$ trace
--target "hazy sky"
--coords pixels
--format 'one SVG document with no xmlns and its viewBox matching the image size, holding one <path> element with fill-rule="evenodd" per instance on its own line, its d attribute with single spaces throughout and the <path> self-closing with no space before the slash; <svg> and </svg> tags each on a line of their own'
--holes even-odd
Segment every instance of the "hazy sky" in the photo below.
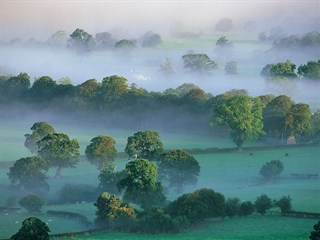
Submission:
<svg viewBox="0 0 320 240">
<path fill-rule="evenodd" d="M 31 37 L 41 40 L 46 40 L 50 35 L 59 30 L 64 30 L 70 33 L 77 28 L 83 28 L 90 33 L 94 34 L 103 31 L 111 31 L 124 32 L 136 36 L 147 30 L 164 31 L 168 32 L 172 22 L 179 21 L 183 23 L 186 31 L 192 31 L 196 32 L 202 30 L 214 29 L 214 26 L 218 20 L 224 17 L 231 18 L 236 26 L 242 26 L 247 21 L 254 21 L 258 23 L 268 25 L 270 22 L 275 25 L 287 24 L 289 27 L 304 25 L 309 23 L 314 25 L 319 24 L 320 0 L 306 1 L 307 0 L 296 1 L 257 1 L 240 0 L 210 1 L 135 1 L 70 0 L 0 0 L 1 6 L 1 39 L 7 41 L 14 38 L 22 38 L 24 41 Z"/>
</svg>

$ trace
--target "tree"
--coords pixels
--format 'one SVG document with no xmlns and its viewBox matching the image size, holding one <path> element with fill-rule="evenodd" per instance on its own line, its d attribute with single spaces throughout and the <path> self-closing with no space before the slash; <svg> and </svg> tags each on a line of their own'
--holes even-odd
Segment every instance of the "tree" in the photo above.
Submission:
<svg viewBox="0 0 320 240">
<path fill-rule="evenodd" d="M 40 212 L 40 210 L 44 203 L 42 198 L 35 194 L 29 194 L 19 200 L 19 205 L 24 208 L 30 213 Z"/>
<path fill-rule="evenodd" d="M 200 54 L 188 53 L 190 54 L 183 55 L 182 58 L 184 64 L 184 68 L 187 69 L 192 72 L 205 73 L 209 73 L 213 70 L 217 69 L 219 67 L 218 66 L 214 61 L 209 58 L 207 54 Z"/>
<path fill-rule="evenodd" d="M 275 206 L 279 207 L 281 210 L 281 214 L 288 213 L 286 212 L 292 211 L 292 207 L 291 200 L 290 196 L 284 196 L 279 200 L 275 201 Z"/>
<path fill-rule="evenodd" d="M 274 80 L 279 80 L 295 78 L 297 77 L 296 72 L 295 74 L 296 65 L 287 60 L 288 61 L 283 62 L 279 62 L 275 64 L 267 64 L 262 70 L 261 75 Z"/>
<path fill-rule="evenodd" d="M 129 156 L 130 158 L 135 156 L 148 159 L 149 160 L 154 160 L 158 158 L 163 151 L 163 144 L 158 133 L 154 131 L 142 131 L 144 132 L 138 131 L 140 132 L 136 132 L 133 136 L 128 137 L 126 146 L 125 151 Z"/>
<path fill-rule="evenodd" d="M 16 98 L 15 101 L 18 98 L 24 97 L 29 89 L 30 85 L 31 85 L 30 80 L 30 76 L 26 73 L 20 73 L 19 75 L 11 77 L 7 80 L 5 82 L 5 87 L 6 91 L 5 94 L 10 98 Z"/>
<path fill-rule="evenodd" d="M 135 40 L 131 40 L 123 39 L 115 43 L 115 48 L 117 49 L 121 49 L 128 50 L 136 48 L 136 42 Z"/>
<path fill-rule="evenodd" d="M 49 234 L 50 230 L 46 223 L 45 223 L 38 218 L 34 217 L 31 217 L 26 219 L 22 222 L 22 226 L 17 233 L 10 237 L 11 240 L 49 240 Z"/>
<path fill-rule="evenodd" d="M 252 214 L 254 211 L 254 206 L 252 202 L 250 201 L 245 201 L 241 203 L 240 206 L 240 215 L 245 217 Z"/>
<path fill-rule="evenodd" d="M 126 176 L 118 182 L 118 186 L 119 190 L 124 189 L 124 200 L 139 204 L 142 208 L 146 209 L 150 208 L 154 206 L 162 206 L 165 200 L 165 196 L 163 195 L 163 191 L 161 183 L 157 181 L 158 174 L 156 165 L 148 160 L 139 158 L 133 161 L 130 161 L 127 163 L 125 168 Z"/>
<path fill-rule="evenodd" d="M 223 32 L 228 32 L 233 29 L 233 24 L 231 19 L 228 18 L 224 18 L 220 20 L 219 21 L 216 25 L 215 28 L 216 31 Z"/>
<path fill-rule="evenodd" d="M 311 117 L 312 125 L 312 130 L 311 132 L 313 137 L 318 138 L 316 137 L 320 137 L 320 109 L 319 109 L 314 113 L 313 113 Z"/>
<path fill-rule="evenodd" d="M 101 93 L 102 101 L 106 104 L 114 103 L 116 101 L 120 99 L 124 96 L 129 93 L 128 80 L 125 78 L 120 76 L 114 75 L 106 77 L 102 80 L 101 89 Z"/>
<path fill-rule="evenodd" d="M 279 177 L 279 176 L 283 170 L 283 165 L 281 161 L 279 160 L 272 160 L 272 161 L 265 163 L 260 170 L 260 175 L 262 175 L 266 181 L 269 181 L 275 178 Z"/>
<path fill-rule="evenodd" d="M 47 179 L 46 172 L 48 171 L 50 164 L 48 161 L 43 159 L 39 157 L 25 157 L 27 158 L 22 158 L 16 161 L 12 167 L 11 166 L 9 170 L 8 176 L 12 184 L 18 184 L 19 187 L 23 187 L 25 190 L 42 189 L 48 190 L 49 186 L 45 179 Z"/>
<path fill-rule="evenodd" d="M 165 74 L 171 74 L 175 73 L 175 72 L 171 63 L 167 57 L 165 58 L 161 61 L 161 62 L 159 71 Z"/>
<path fill-rule="evenodd" d="M 315 230 L 311 231 L 309 238 L 311 240 L 319 240 L 320 238 L 320 221 L 319 219 L 318 223 L 316 223 L 313 227 L 313 228 Z"/>
<path fill-rule="evenodd" d="M 30 90 L 30 95 L 34 101 L 38 102 L 39 101 L 44 101 L 44 102 L 52 99 L 55 95 L 55 91 L 57 86 L 56 81 L 54 81 L 51 77 L 47 76 L 43 76 L 38 79 L 35 80 Z"/>
<path fill-rule="evenodd" d="M 78 141 L 75 139 L 70 140 L 69 136 L 64 133 L 51 133 L 38 142 L 39 148 L 39 155 L 45 159 L 51 162 L 51 166 L 58 167 L 55 177 L 61 177 L 61 172 L 63 168 L 75 167 L 75 166 L 79 159 L 79 149 L 80 147 Z"/>
<path fill-rule="evenodd" d="M 285 118 L 285 125 L 288 135 L 293 136 L 301 136 L 309 134 L 311 132 L 312 124 L 312 118 L 311 120 L 312 113 L 310 109 L 309 105 L 301 103 L 292 105 L 287 114 Z"/>
<path fill-rule="evenodd" d="M 195 185 L 197 182 L 197 178 L 199 175 L 200 169 L 198 161 L 191 155 L 185 151 L 181 150 L 173 150 L 162 154 L 160 158 L 159 169 L 161 176 L 168 179 L 171 187 L 175 187 L 177 193 L 183 192 L 184 186 L 190 184 Z"/>
<path fill-rule="evenodd" d="M 298 75 L 304 78 L 315 80 L 320 80 L 320 60 L 316 61 L 308 61 L 307 64 L 303 65 L 300 65 L 298 68 Z"/>
<path fill-rule="evenodd" d="M 103 192 L 98 198 L 96 203 L 93 205 L 97 207 L 96 216 L 97 216 L 96 221 L 97 225 L 107 226 L 118 229 L 130 229 L 129 225 L 136 220 L 136 215 L 135 211 L 131 206 L 126 203 L 122 202 L 122 199 L 118 196 L 114 194 L 112 195 L 107 192 Z"/>
<path fill-rule="evenodd" d="M 113 35 L 108 32 L 100 32 L 102 33 L 97 33 L 95 36 L 95 40 L 96 44 L 99 49 L 105 49 L 113 47 L 115 43 L 115 41 L 112 37 L 112 36 Z"/>
<path fill-rule="evenodd" d="M 236 143 L 237 147 L 241 150 L 242 145 L 245 140 L 255 140 L 260 136 L 264 134 L 263 128 L 262 115 L 262 108 L 263 106 L 259 98 L 254 98 L 247 96 L 242 95 L 238 95 L 233 97 L 225 102 L 225 103 L 217 107 L 216 111 L 217 115 L 212 117 L 211 125 L 216 123 L 221 124 L 225 124 L 229 126 L 231 130 L 230 135 L 234 143 Z"/>
<path fill-rule="evenodd" d="M 185 103 L 192 106 L 192 105 L 196 105 L 196 106 L 199 110 L 199 105 L 201 105 L 205 103 L 208 99 L 209 98 L 208 94 L 205 93 L 205 91 L 199 88 L 194 88 L 196 89 L 191 89 L 188 93 L 184 95 L 183 100 Z"/>
<path fill-rule="evenodd" d="M 78 53 L 83 53 L 90 52 L 95 44 L 95 42 L 91 34 L 88 33 L 82 29 L 77 28 L 70 36 L 70 38 L 68 41 L 68 47 Z"/>
<path fill-rule="evenodd" d="M 226 74 L 233 75 L 239 74 L 238 73 L 237 62 L 235 61 L 228 61 L 226 64 L 224 69 Z"/>
<path fill-rule="evenodd" d="M 99 170 L 101 170 L 106 162 L 110 161 L 114 161 L 114 159 L 116 155 L 115 140 L 110 136 L 100 135 L 96 137 L 92 139 L 91 138 L 91 143 L 86 147 L 85 152 L 87 158 L 92 164 L 97 165 Z"/>
<path fill-rule="evenodd" d="M 35 122 L 31 128 L 32 131 L 34 131 L 30 134 L 25 134 L 26 139 L 24 145 L 29 149 L 31 153 L 37 153 L 39 149 L 38 144 L 36 143 L 49 134 L 53 133 L 56 131 L 54 129 L 49 123 L 45 122 Z"/>
<path fill-rule="evenodd" d="M 156 33 L 151 32 L 153 31 L 149 31 L 145 33 L 142 38 L 142 47 L 155 47 L 160 44 L 162 43 L 162 39 L 160 35 Z"/>
<path fill-rule="evenodd" d="M 287 114 L 291 108 L 291 107 L 294 103 L 291 99 L 291 98 L 285 95 L 280 95 L 270 101 L 264 109 L 263 112 L 263 116 L 264 130 L 267 132 L 271 132 L 276 136 L 283 136 L 284 133 L 285 135 L 285 119 Z"/>
<path fill-rule="evenodd" d="M 53 47 L 65 48 L 67 46 L 68 38 L 67 33 L 64 31 L 57 31 L 57 32 L 51 35 L 47 41 L 47 45 L 48 44 Z"/>
<path fill-rule="evenodd" d="M 89 109 L 98 107 L 99 98 L 100 84 L 94 79 L 90 79 L 77 86 L 77 101 L 80 105 L 81 106 L 88 107 Z"/>
<path fill-rule="evenodd" d="M 268 209 L 272 208 L 273 204 L 272 206 L 272 202 L 271 199 L 265 194 L 260 195 L 262 196 L 257 197 L 256 202 L 255 200 L 255 205 L 256 211 L 262 215 L 264 215 Z"/>
<path fill-rule="evenodd" d="M 233 218 L 232 217 L 240 214 L 240 208 L 241 204 L 240 203 L 240 199 L 238 198 L 229 198 L 226 200 L 225 207 L 225 213 L 229 218 Z"/>
<path fill-rule="evenodd" d="M 223 217 L 224 213 L 225 199 L 223 195 L 211 189 L 201 189 L 191 193 L 184 194 L 171 203 L 167 206 L 167 210 L 170 215 L 174 217 L 186 217 L 190 223 L 194 224 L 207 218 L 216 217 Z"/>
</svg>

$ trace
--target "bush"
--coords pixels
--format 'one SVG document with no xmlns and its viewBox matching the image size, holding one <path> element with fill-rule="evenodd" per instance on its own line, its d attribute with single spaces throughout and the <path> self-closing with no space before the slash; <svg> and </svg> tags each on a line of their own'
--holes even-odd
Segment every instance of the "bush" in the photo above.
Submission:
<svg viewBox="0 0 320 240">
<path fill-rule="evenodd" d="M 22 222 L 22 226 L 18 232 L 9 239 L 13 240 L 49 240 L 49 234 L 50 230 L 46 223 L 35 217 L 31 217 L 26 219 Z"/>
<path fill-rule="evenodd" d="M 252 202 L 250 201 L 244 201 L 246 202 L 242 202 L 240 206 L 240 216 L 244 216 L 245 217 L 252 214 L 254 211 L 254 206 Z"/>
<path fill-rule="evenodd" d="M 32 213 L 36 212 L 40 212 L 40 210 L 43 205 L 43 199 L 37 195 L 33 194 L 29 194 L 19 200 L 19 205 L 24 208 L 29 212 Z"/>
</svg>

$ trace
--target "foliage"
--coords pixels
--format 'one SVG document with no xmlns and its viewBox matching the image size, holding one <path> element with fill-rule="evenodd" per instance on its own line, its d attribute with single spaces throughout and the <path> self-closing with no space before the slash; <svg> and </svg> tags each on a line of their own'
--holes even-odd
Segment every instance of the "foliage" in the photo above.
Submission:
<svg viewBox="0 0 320 240">
<path fill-rule="evenodd" d="M 287 212 L 292 211 L 292 207 L 291 200 L 290 196 L 284 196 L 279 200 L 275 201 L 275 206 L 279 207 L 281 210 L 281 212 L 282 214 Z"/>
<path fill-rule="evenodd" d="M 144 233 L 152 234 L 169 233 L 176 233 L 180 232 L 182 223 L 181 218 L 173 218 L 168 214 L 165 213 L 162 209 L 158 208 L 152 208 L 143 212 L 138 222 L 139 230 L 140 231 Z"/>
<path fill-rule="evenodd" d="M 224 69 L 226 74 L 233 75 L 239 74 L 238 73 L 237 62 L 235 61 L 228 61 L 226 64 Z"/>
<path fill-rule="evenodd" d="M 240 208 L 241 204 L 240 203 L 240 199 L 238 198 L 229 198 L 226 200 L 225 207 L 225 214 L 230 218 L 231 218 L 237 215 L 240 215 Z"/>
<path fill-rule="evenodd" d="M 184 68 L 189 70 L 192 72 L 206 73 L 210 73 L 213 69 L 214 70 L 218 68 L 218 66 L 214 61 L 209 58 L 207 54 L 200 54 L 188 53 L 190 54 L 183 55 L 182 58 L 184 64 Z"/>
<path fill-rule="evenodd" d="M 319 219 L 318 223 L 316 223 L 313 227 L 313 231 L 311 231 L 309 238 L 311 240 L 319 240 L 320 238 L 320 221 Z"/>
<path fill-rule="evenodd" d="M 13 166 L 9 168 L 9 173 L 7 174 L 12 184 L 17 184 L 27 190 L 43 189 L 48 190 L 49 186 L 46 181 L 47 178 L 46 173 L 48 171 L 50 164 L 48 161 L 43 159 L 39 157 L 25 157 L 27 158 L 22 158 L 16 161 Z"/>
<path fill-rule="evenodd" d="M 184 185 L 193 184 L 194 186 L 197 182 L 197 178 L 200 172 L 200 167 L 198 161 L 191 155 L 185 151 L 181 150 L 171 150 L 173 151 L 166 152 L 161 155 L 159 163 L 159 172 L 161 175 L 161 177 L 168 178 L 171 187 L 175 187 L 177 193 L 183 192 Z"/>
<path fill-rule="evenodd" d="M 285 120 L 285 126 L 287 131 L 289 135 L 297 136 L 306 135 L 310 133 L 311 132 L 312 124 L 312 120 L 311 118 L 312 114 L 309 105 L 301 103 L 297 104 L 295 104 L 291 106 L 291 107 L 287 113 Z"/>
<path fill-rule="evenodd" d="M 158 174 L 156 165 L 148 160 L 139 158 L 128 162 L 125 167 L 126 177 L 122 179 L 118 183 L 118 189 L 125 189 L 124 196 L 124 200 L 139 204 L 142 208 L 146 209 L 150 208 L 154 206 L 162 206 L 165 200 L 165 196 L 163 195 L 163 191 L 161 183 L 157 181 Z"/>
<path fill-rule="evenodd" d="M 112 137 L 103 135 L 100 135 L 96 137 L 92 139 L 91 138 L 91 143 L 86 147 L 85 152 L 87 159 L 93 164 L 97 165 L 100 170 L 101 170 L 106 162 L 113 161 L 116 155 L 115 141 Z"/>
<path fill-rule="evenodd" d="M 26 73 L 20 73 L 19 75 L 11 77 L 5 81 L 5 82 L 4 86 L 5 90 L 4 94 L 11 98 L 24 98 L 31 84 L 30 81 L 30 76 Z"/>
<path fill-rule="evenodd" d="M 58 195 L 58 202 L 61 203 L 72 203 L 83 202 L 83 201 L 87 202 L 91 202 L 95 200 L 97 196 L 97 188 L 93 186 L 86 184 L 71 184 L 67 183 L 59 190 Z"/>
<path fill-rule="evenodd" d="M 281 161 L 279 160 L 272 160 L 272 161 L 265 163 L 260 170 L 259 174 L 263 176 L 265 180 L 269 181 L 275 178 L 279 177 L 279 176 L 283 170 L 283 165 Z"/>
<path fill-rule="evenodd" d="M 77 28 L 70 36 L 70 38 L 68 41 L 68 47 L 73 50 L 74 50 L 78 53 L 83 53 L 90 52 L 95 44 L 95 42 L 91 34 L 88 33 L 82 29 Z"/>
<path fill-rule="evenodd" d="M 262 76 L 269 77 L 272 79 L 277 80 L 295 78 L 297 77 L 296 72 L 295 74 L 296 65 L 287 60 L 287 61 L 274 64 L 268 64 L 262 69 L 261 74 Z"/>
<path fill-rule="evenodd" d="M 38 145 L 38 141 L 39 141 L 46 136 L 51 133 L 54 133 L 55 131 L 54 129 L 49 123 L 45 122 L 35 122 L 31 128 L 32 131 L 34 131 L 30 134 L 25 134 L 26 139 L 24 145 L 29 149 L 31 153 L 37 153 L 39 149 Z"/>
<path fill-rule="evenodd" d="M 128 94 L 129 90 L 128 84 L 128 80 L 121 76 L 114 75 L 106 77 L 102 80 L 101 88 L 100 90 L 103 103 L 106 104 L 114 103 L 115 101 L 120 99 L 127 94 Z"/>
<path fill-rule="evenodd" d="M 29 194 L 19 200 L 19 205 L 27 210 L 29 213 L 40 212 L 41 207 L 42 207 L 44 202 L 42 198 L 35 194 Z"/>
<path fill-rule="evenodd" d="M 43 76 L 38 79 L 35 80 L 30 90 L 30 94 L 31 98 L 34 102 L 38 102 L 42 100 L 42 101 L 46 101 L 46 102 L 53 98 L 57 93 L 56 88 L 57 90 L 57 83 L 51 77 L 47 76 Z"/>
<path fill-rule="evenodd" d="M 211 189 L 201 189 L 192 193 L 184 194 L 168 205 L 167 208 L 168 213 L 174 217 L 182 216 L 180 217 L 186 217 L 191 224 L 195 223 L 211 217 L 222 217 L 224 214 L 225 199 L 223 195 Z"/>
<path fill-rule="evenodd" d="M 254 207 L 253 203 L 250 201 L 245 201 L 241 203 L 240 206 L 240 215 L 245 217 L 252 214 L 253 213 L 255 208 Z"/>
<path fill-rule="evenodd" d="M 121 40 L 117 42 L 116 41 L 115 48 L 118 49 L 132 49 L 136 47 L 136 42 L 135 40 L 131 40 L 123 39 Z"/>
<path fill-rule="evenodd" d="M 99 32 L 101 33 L 97 33 L 95 36 L 96 47 L 99 49 L 107 49 L 113 47 L 115 43 L 115 41 L 112 37 L 112 35 L 108 32 Z"/>
<path fill-rule="evenodd" d="M 211 124 L 217 123 L 221 124 L 225 124 L 229 126 L 231 130 L 230 135 L 233 141 L 237 146 L 240 150 L 242 145 L 245 140 L 255 140 L 260 136 L 264 134 L 263 128 L 262 115 L 262 104 L 259 98 L 254 98 L 247 96 L 242 95 L 238 95 L 233 97 L 225 102 L 225 103 L 217 107 L 216 111 L 217 115 L 212 116 Z"/>
<path fill-rule="evenodd" d="M 96 216 L 97 216 L 96 221 L 97 225 L 108 226 L 117 229 L 130 229 L 130 225 L 136 220 L 136 215 L 135 211 L 131 206 L 127 204 L 122 202 L 122 200 L 119 196 L 115 195 L 111 195 L 111 194 L 107 192 L 103 192 L 98 198 L 96 203 L 93 204 L 97 207 Z"/>
<path fill-rule="evenodd" d="M 95 109 L 97 106 L 98 102 L 97 100 L 99 96 L 100 86 L 100 84 L 94 79 L 90 79 L 79 85 L 78 85 L 77 89 L 77 93 L 76 102 L 81 106 L 89 107 L 89 109 Z"/>
<path fill-rule="evenodd" d="M 267 132 L 272 132 L 275 136 L 280 136 L 285 133 L 285 119 L 287 114 L 291 108 L 291 107 L 294 103 L 291 99 L 290 97 L 284 95 L 280 95 L 271 100 L 264 109 L 263 112 L 263 116 L 264 130 Z"/>
<path fill-rule="evenodd" d="M 320 80 L 320 60 L 316 61 L 308 61 L 307 64 L 303 65 L 300 65 L 298 68 L 298 75 L 301 76 L 305 78 L 316 80 Z"/>
<path fill-rule="evenodd" d="M 319 139 L 320 135 L 320 109 L 319 109 L 314 113 L 313 113 L 311 117 L 312 125 L 311 135 L 314 137 L 318 137 Z"/>
<path fill-rule="evenodd" d="M 171 74 L 175 73 L 175 72 L 171 63 L 167 57 L 165 58 L 161 61 L 161 62 L 159 71 L 165 74 Z"/>
<path fill-rule="evenodd" d="M 35 217 L 31 217 L 26 219 L 22 222 L 22 226 L 17 233 L 10 237 L 11 240 L 49 240 L 49 234 L 50 230 L 46 223 Z"/>
<path fill-rule="evenodd" d="M 140 132 L 136 132 L 133 136 L 128 137 L 126 146 L 125 151 L 129 156 L 130 158 L 135 156 L 148 159 L 149 160 L 156 160 L 160 155 L 163 151 L 163 144 L 157 131 L 142 131 L 144 132 L 139 131 Z"/>
<path fill-rule="evenodd" d="M 75 139 L 70 140 L 69 136 L 64 133 L 51 133 L 38 142 L 39 148 L 39 155 L 45 159 L 51 162 L 51 166 L 58 167 L 55 177 L 61 177 L 61 172 L 63 168 L 75 167 L 75 166 L 79 159 L 79 142 Z"/>
<path fill-rule="evenodd" d="M 264 215 L 268 209 L 272 208 L 273 207 L 272 200 L 265 194 L 260 195 L 262 196 L 257 197 L 256 201 L 255 202 L 255 207 L 256 211 L 262 215 Z"/>
</svg>

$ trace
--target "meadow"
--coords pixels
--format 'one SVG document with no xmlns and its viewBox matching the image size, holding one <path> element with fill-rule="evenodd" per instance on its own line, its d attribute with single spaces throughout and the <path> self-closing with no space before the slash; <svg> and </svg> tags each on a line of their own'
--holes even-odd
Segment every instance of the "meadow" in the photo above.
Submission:
<svg viewBox="0 0 320 240">
<path fill-rule="evenodd" d="M 291 177 L 291 173 L 320 173 L 320 148 L 317 146 L 281 148 L 255 151 L 256 150 L 237 152 L 201 154 L 194 154 L 195 158 L 199 161 L 201 169 L 200 175 L 196 186 L 186 186 L 185 193 L 201 188 L 211 188 L 225 195 L 225 197 L 237 197 L 243 200 L 255 201 L 256 197 L 264 193 L 273 199 L 278 199 L 284 196 L 290 195 L 294 210 L 300 211 L 320 212 L 320 190 L 319 179 L 295 179 Z M 222 219 L 211 219 L 194 228 L 186 230 L 177 235 L 160 235 L 156 239 L 238 239 L 306 239 L 315 221 L 311 219 L 299 219 L 268 215 L 263 217 L 256 214 L 246 218 Z M 80 202 L 79 203 L 60 205 L 46 205 L 37 216 L 48 224 L 53 234 L 65 232 L 85 231 L 89 228 L 75 220 L 45 215 L 47 210 L 69 211 L 84 214 L 92 223 L 95 218 L 95 208 L 92 203 Z M 55 198 L 57 193 L 66 183 L 77 184 L 88 184 L 94 186 L 99 185 L 97 168 L 85 161 L 80 161 L 76 168 L 66 169 L 62 172 L 63 177 L 58 179 L 53 178 L 55 169 L 51 169 L 48 173 L 50 188 L 47 198 Z M 210 136 L 179 135 L 165 133 L 160 134 L 166 149 L 183 148 L 234 147 L 229 139 Z M 0 214 L 0 238 L 7 238 L 19 229 L 21 222 L 30 215 L 24 209 L 14 212 Z M 279 179 L 267 184 L 262 184 L 259 171 L 264 162 L 280 159 L 284 165 L 284 170 Z M 24 153 L 23 143 L 24 139 L 23 134 L 28 132 L 29 125 L 26 129 L 24 124 L 18 126 L 12 131 L 7 130 L 7 134 L 1 135 L 5 140 L 5 144 L 11 144 L 17 149 L 11 155 L 13 159 Z M 81 239 L 150 239 L 148 235 L 117 233 L 103 233 L 80 238 Z M 96 136 L 98 129 L 92 128 L 85 132 L 75 127 L 66 128 L 71 136 L 80 140 L 82 147 L 89 143 L 90 138 Z M 118 143 L 117 148 L 121 151 L 124 147 L 129 131 L 113 131 L 107 131 L 113 133 Z M 3 186 L 10 184 L 6 175 L 9 167 L 1 167 L 0 178 Z M 127 158 L 115 159 L 118 171 L 123 169 L 128 160 Z M 10 197 L 10 192 L 3 191 L 0 197 L 1 201 L 1 206 L 5 205 Z M 174 200 L 178 195 L 173 191 L 169 190 L 167 196 L 168 200 Z M 259 145 L 263 143 L 247 143 L 247 146 Z M 9 135 L 14 136 L 11 143 L 10 138 L 6 139 Z M 55 130 L 60 130 L 58 124 Z M 9 153 L 2 153 L 10 157 Z"/>
</svg>

